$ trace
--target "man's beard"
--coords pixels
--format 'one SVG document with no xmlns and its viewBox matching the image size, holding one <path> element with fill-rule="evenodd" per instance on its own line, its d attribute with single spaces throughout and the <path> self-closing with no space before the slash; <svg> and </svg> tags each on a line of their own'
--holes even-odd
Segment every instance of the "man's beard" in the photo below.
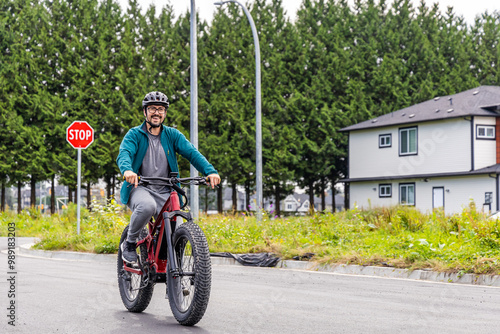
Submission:
<svg viewBox="0 0 500 334">
<path fill-rule="evenodd" d="M 161 117 L 155 116 L 150 116 L 150 119 L 148 123 L 153 127 L 156 128 L 161 126 L 162 122 Z M 152 122 L 157 122 L 157 124 L 156 124 Z"/>
</svg>

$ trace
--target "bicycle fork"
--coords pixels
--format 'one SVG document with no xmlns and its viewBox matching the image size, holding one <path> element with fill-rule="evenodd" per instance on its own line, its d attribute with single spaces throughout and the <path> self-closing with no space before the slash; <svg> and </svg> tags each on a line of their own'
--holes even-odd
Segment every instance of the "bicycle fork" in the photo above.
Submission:
<svg viewBox="0 0 500 334">
<path fill-rule="evenodd" d="M 175 217 L 180 216 L 189 222 L 192 221 L 192 217 L 189 212 L 175 211 L 170 212 L 164 212 L 163 217 L 165 225 L 165 237 L 167 241 L 168 260 L 170 263 L 170 272 L 174 277 L 178 277 L 180 273 L 179 266 L 178 262 L 174 252 L 173 245 L 173 233 L 172 229 L 171 220 L 177 218 Z"/>
</svg>

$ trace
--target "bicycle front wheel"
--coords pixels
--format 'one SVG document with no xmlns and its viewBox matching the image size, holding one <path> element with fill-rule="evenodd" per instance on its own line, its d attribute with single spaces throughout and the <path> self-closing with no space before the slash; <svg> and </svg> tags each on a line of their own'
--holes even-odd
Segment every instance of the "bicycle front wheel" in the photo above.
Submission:
<svg viewBox="0 0 500 334">
<path fill-rule="evenodd" d="M 179 270 L 179 276 L 173 275 L 169 272 L 167 275 L 167 284 L 169 301 L 172 312 L 177 321 L 182 325 L 191 326 L 199 322 L 203 316 L 207 308 L 210 294 L 211 284 L 211 266 L 210 257 L 207 240 L 203 232 L 199 226 L 192 222 L 181 224 L 173 234 L 173 247 Z"/>
</svg>

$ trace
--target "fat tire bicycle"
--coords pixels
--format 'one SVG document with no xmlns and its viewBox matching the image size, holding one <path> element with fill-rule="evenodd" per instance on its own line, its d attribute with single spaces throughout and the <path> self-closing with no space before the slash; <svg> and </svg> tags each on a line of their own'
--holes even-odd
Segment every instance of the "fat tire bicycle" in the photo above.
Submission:
<svg viewBox="0 0 500 334">
<path fill-rule="evenodd" d="M 171 177 L 165 178 L 140 177 L 138 185 L 165 185 L 173 188 L 169 198 L 163 206 L 156 220 L 152 218 L 141 232 L 137 243 L 138 261 L 133 265 L 123 261 L 121 247 L 119 247 L 117 263 L 118 284 L 121 298 L 128 311 L 138 313 L 144 311 L 150 303 L 156 283 L 166 283 L 166 292 L 172 312 L 175 318 L 181 325 L 192 326 L 201 320 L 207 308 L 211 289 L 211 263 L 207 240 L 201 228 L 194 222 L 190 213 L 181 211 L 187 204 L 187 197 L 185 193 L 177 184 L 184 184 L 207 185 L 207 181 L 204 177 L 182 178 L 177 178 L 177 173 L 171 173 Z M 129 227 L 127 224 L 121 236 L 120 244 L 126 240 Z M 186 198 L 184 204 L 181 208 L 179 194 Z M 177 217 L 181 217 L 187 222 L 177 225 Z"/>
</svg>

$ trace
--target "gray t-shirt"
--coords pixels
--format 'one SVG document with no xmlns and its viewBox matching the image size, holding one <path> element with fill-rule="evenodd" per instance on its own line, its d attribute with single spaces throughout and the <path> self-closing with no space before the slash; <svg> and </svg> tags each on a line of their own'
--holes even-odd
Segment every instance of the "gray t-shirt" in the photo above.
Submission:
<svg viewBox="0 0 500 334">
<path fill-rule="evenodd" d="M 168 163 L 166 155 L 164 150 L 161 144 L 160 135 L 153 135 L 146 130 L 149 145 L 145 155 L 139 172 L 141 176 L 152 177 L 168 177 Z M 155 185 L 148 185 L 147 188 L 155 192 L 170 192 L 170 187 L 161 186 Z"/>
</svg>

